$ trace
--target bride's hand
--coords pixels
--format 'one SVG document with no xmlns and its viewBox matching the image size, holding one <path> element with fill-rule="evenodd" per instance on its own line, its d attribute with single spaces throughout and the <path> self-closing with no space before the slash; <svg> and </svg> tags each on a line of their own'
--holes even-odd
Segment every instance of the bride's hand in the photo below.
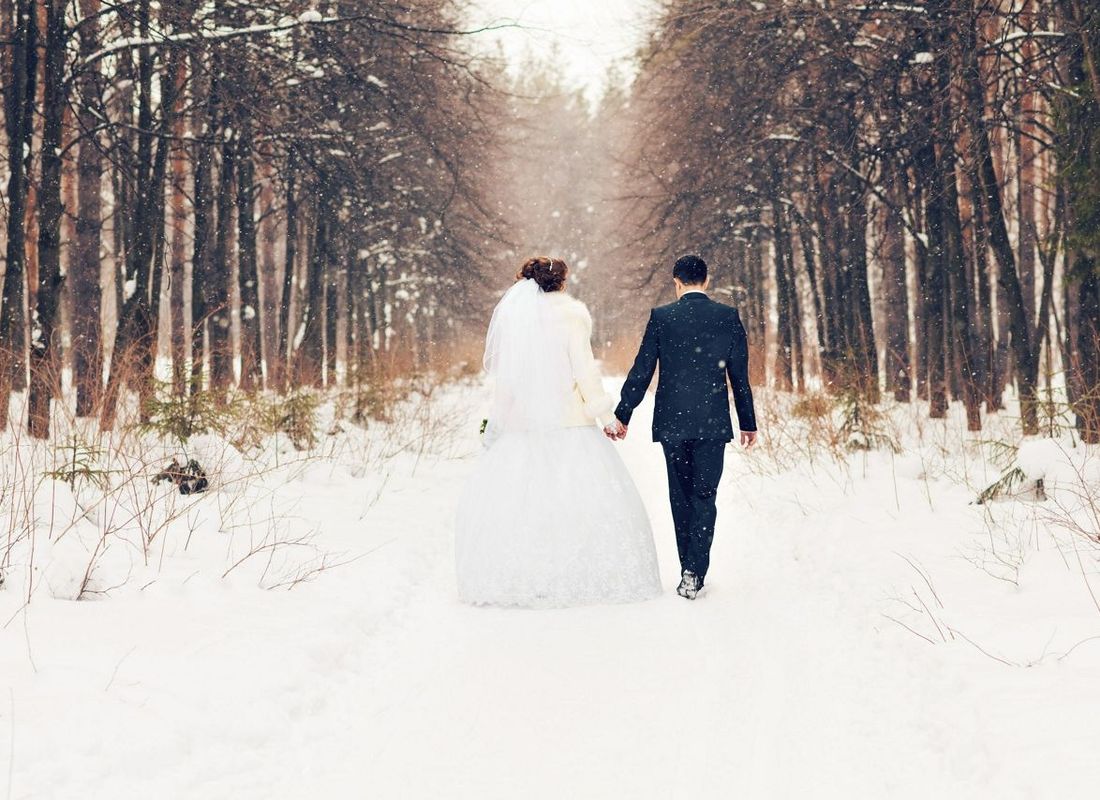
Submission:
<svg viewBox="0 0 1100 800">
<path fill-rule="evenodd" d="M 625 438 L 627 431 L 627 426 L 616 420 L 616 421 L 604 427 L 604 433 L 610 440 L 615 441 L 621 440 Z"/>
</svg>

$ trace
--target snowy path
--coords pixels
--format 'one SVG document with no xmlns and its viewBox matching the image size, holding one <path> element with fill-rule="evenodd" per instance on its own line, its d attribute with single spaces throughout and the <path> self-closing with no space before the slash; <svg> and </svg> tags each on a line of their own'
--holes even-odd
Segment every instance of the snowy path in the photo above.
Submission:
<svg viewBox="0 0 1100 800">
<path fill-rule="evenodd" d="M 46 603 L 0 635 L 0 669 L 15 672 L 0 729 L 0 766 L 11 749 L 13 798 L 59 797 L 736 798 L 1091 797 L 1100 774 L 1094 755 L 1100 742 L 1094 654 L 1031 669 L 1005 667 L 962 643 L 932 647 L 883 618 L 890 592 L 912 583 L 912 571 L 895 551 L 918 554 L 936 572 L 958 571 L 958 586 L 984 580 L 927 530 L 966 522 L 960 513 L 932 517 L 917 480 L 902 485 L 897 501 L 882 482 L 805 484 L 754 475 L 739 452 L 728 459 L 708 595 L 691 605 L 670 591 L 678 578 L 659 449 L 647 441 L 647 403 L 622 450 L 652 513 L 667 593 L 650 603 L 625 606 L 539 611 L 472 609 L 455 602 L 449 518 L 470 463 L 466 458 L 404 467 L 370 509 L 340 475 L 313 475 L 308 493 L 348 547 L 370 555 L 291 592 L 250 592 L 220 580 L 193 581 L 136 603 Z"/>
</svg>

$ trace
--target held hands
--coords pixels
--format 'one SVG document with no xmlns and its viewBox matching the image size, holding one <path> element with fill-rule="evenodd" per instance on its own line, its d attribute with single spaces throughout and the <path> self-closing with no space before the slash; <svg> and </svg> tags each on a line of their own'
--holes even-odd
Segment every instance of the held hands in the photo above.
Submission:
<svg viewBox="0 0 1100 800">
<path fill-rule="evenodd" d="M 624 425 L 616 419 L 610 424 L 604 427 L 603 431 L 608 438 L 613 441 L 620 441 L 626 438 L 628 430 L 628 426 Z"/>
<path fill-rule="evenodd" d="M 604 427 L 603 431 L 608 438 L 613 441 L 620 441 L 626 438 L 628 431 L 628 426 L 623 424 L 616 419 L 614 422 Z M 752 448 L 755 444 L 757 440 L 757 432 L 753 431 L 740 431 L 740 443 L 743 448 Z"/>
</svg>

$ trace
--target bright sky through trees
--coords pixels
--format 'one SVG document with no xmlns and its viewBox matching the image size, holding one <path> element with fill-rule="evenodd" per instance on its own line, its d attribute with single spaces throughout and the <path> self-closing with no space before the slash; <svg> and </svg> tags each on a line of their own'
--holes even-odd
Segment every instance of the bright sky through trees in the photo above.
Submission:
<svg viewBox="0 0 1100 800">
<path fill-rule="evenodd" d="M 641 42 L 647 30 L 646 20 L 653 8 L 652 0 L 472 0 L 470 18 L 476 26 L 516 22 L 522 27 L 497 30 L 479 37 L 484 47 L 495 48 L 499 45 L 514 69 L 531 57 L 544 60 L 553 58 L 565 81 L 572 86 L 584 87 L 589 97 L 594 99 L 603 92 L 610 66 L 627 60 Z M 624 73 L 629 74 L 633 69 L 624 63 Z"/>
</svg>

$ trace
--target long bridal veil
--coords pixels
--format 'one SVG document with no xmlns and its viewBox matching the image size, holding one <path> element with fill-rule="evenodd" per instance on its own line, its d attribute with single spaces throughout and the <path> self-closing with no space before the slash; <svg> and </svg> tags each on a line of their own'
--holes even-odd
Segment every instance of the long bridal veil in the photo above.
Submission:
<svg viewBox="0 0 1100 800">
<path fill-rule="evenodd" d="M 494 311 L 486 339 L 484 367 L 494 384 L 494 398 L 487 435 L 492 440 L 506 433 L 546 431 L 560 426 L 566 402 L 572 390 L 573 379 L 564 339 L 565 334 L 535 280 L 526 279 L 518 282 L 506 292 Z"/>
<path fill-rule="evenodd" d="M 485 368 L 495 386 L 484 450 L 473 467 L 469 481 L 457 504 L 455 545 L 458 596 L 469 603 L 526 606 L 561 606 L 637 600 L 654 596 L 661 590 L 654 546 L 646 509 L 619 455 L 595 424 L 567 427 L 568 404 L 576 402 L 566 323 L 559 306 L 531 280 L 520 280 L 506 292 L 493 314 L 486 340 Z"/>
</svg>

